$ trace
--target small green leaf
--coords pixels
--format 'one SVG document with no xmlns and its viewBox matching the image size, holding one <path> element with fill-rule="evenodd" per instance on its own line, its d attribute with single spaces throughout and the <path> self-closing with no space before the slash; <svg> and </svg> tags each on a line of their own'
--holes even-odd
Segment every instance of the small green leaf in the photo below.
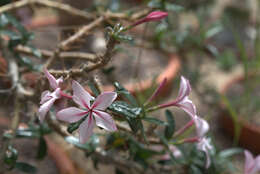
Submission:
<svg viewBox="0 0 260 174">
<path fill-rule="evenodd" d="M 108 75 L 112 73 L 115 69 L 115 67 L 114 66 L 110 66 L 112 67 L 104 68 L 102 69 L 102 73 L 105 73 L 103 74 Z"/>
<path fill-rule="evenodd" d="M 31 50 L 34 56 L 38 57 L 39 58 L 43 57 L 42 56 L 41 52 L 36 48 L 32 46 L 29 46 L 29 47 Z"/>
<path fill-rule="evenodd" d="M 189 174 L 203 174 L 201 170 L 195 165 L 191 165 L 189 170 Z"/>
<path fill-rule="evenodd" d="M 1 14 L 0 17 L 0 27 L 5 27 L 9 22 L 9 21 L 6 15 L 5 14 Z"/>
<path fill-rule="evenodd" d="M 115 102 L 109 106 L 109 109 L 114 112 L 118 114 L 122 115 L 126 117 L 132 118 L 136 118 L 141 114 L 142 110 L 142 108 L 138 107 L 133 107 L 131 106 L 127 103 L 123 101 L 117 101 Z"/>
<path fill-rule="evenodd" d="M 5 153 L 4 160 L 5 164 L 7 164 L 11 170 L 15 165 L 16 161 L 18 157 L 18 151 L 10 145 L 9 145 Z"/>
<path fill-rule="evenodd" d="M 36 173 L 37 171 L 37 169 L 33 166 L 27 163 L 21 162 L 17 162 L 15 166 L 15 168 L 25 173 Z"/>
<path fill-rule="evenodd" d="M 85 144 L 81 144 L 79 141 L 79 139 L 73 136 L 71 136 L 65 137 L 65 141 L 67 141 L 67 142 L 72 144 L 78 147 L 79 148 L 84 149 L 82 150 L 87 150 L 91 151 L 95 150 L 95 148 L 99 145 L 100 141 L 98 136 L 94 134 L 93 134 Z"/>
<path fill-rule="evenodd" d="M 101 93 L 99 91 L 91 80 L 90 82 L 89 80 L 88 85 L 92 93 L 96 96 L 97 96 Z"/>
<path fill-rule="evenodd" d="M 172 113 L 170 112 L 172 111 L 166 110 L 165 113 L 168 125 L 165 127 L 164 134 L 167 139 L 170 139 L 174 133 L 175 131 L 175 121 Z"/>
<path fill-rule="evenodd" d="M 165 136 L 157 132 L 156 134 L 159 138 L 162 143 L 167 147 L 168 147 L 168 141 Z"/>
<path fill-rule="evenodd" d="M 156 118 L 150 117 L 147 117 L 143 118 L 143 120 L 154 124 L 161 125 L 167 125 L 165 122 L 160 120 Z"/>
<path fill-rule="evenodd" d="M 116 89 L 118 94 L 123 96 L 124 97 L 134 106 L 138 106 L 138 104 L 136 100 L 132 94 L 120 84 L 117 82 L 116 83 L 115 81 L 114 86 Z"/>
<path fill-rule="evenodd" d="M 220 152 L 219 152 L 218 156 L 221 158 L 227 158 L 240 153 L 243 153 L 243 149 L 239 148 L 231 148 L 229 149 L 224 150 Z"/>
<path fill-rule="evenodd" d="M 70 133 L 72 133 L 79 128 L 80 124 L 87 118 L 85 117 L 83 118 L 77 122 L 73 123 L 70 123 L 68 127 L 67 126 L 67 131 Z"/>
<path fill-rule="evenodd" d="M 136 134 L 138 131 L 139 130 L 141 129 L 142 125 L 141 120 L 140 119 L 132 118 L 127 118 L 128 123 L 132 131 Z"/>
<path fill-rule="evenodd" d="M 45 139 L 42 137 L 40 137 L 38 146 L 37 157 L 38 159 L 42 159 L 46 156 L 47 152 L 47 145 Z"/>
</svg>

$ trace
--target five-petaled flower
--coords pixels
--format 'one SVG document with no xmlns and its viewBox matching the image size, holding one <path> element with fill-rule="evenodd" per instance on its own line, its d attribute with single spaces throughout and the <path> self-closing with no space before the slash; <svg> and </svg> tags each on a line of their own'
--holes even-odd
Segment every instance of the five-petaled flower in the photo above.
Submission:
<svg viewBox="0 0 260 174">
<path fill-rule="evenodd" d="M 41 105 L 38 112 L 39 114 L 39 120 L 42 122 L 44 119 L 47 113 L 54 104 L 54 102 L 57 110 L 57 111 L 63 108 L 64 108 L 65 102 L 64 97 L 70 98 L 71 97 L 62 92 L 60 85 L 63 81 L 63 77 L 60 77 L 60 78 L 56 80 L 53 75 L 51 75 L 45 68 L 44 72 L 49 82 L 51 87 L 51 88 L 55 91 L 51 92 L 47 90 L 42 93 L 40 103 Z"/>
<path fill-rule="evenodd" d="M 80 106 L 80 108 L 72 107 L 67 108 L 62 110 L 57 113 L 57 117 L 58 119 L 66 122 L 73 123 L 78 121 L 86 117 L 84 121 L 80 124 L 79 129 L 79 139 L 80 143 L 85 143 L 89 138 L 92 135 L 94 126 L 94 119 L 96 123 L 96 125 L 109 131 L 116 131 L 117 129 L 115 123 L 113 119 L 108 113 L 104 112 L 108 106 L 110 106 L 117 96 L 117 93 L 113 92 L 104 92 L 98 96 L 95 100 L 91 106 L 91 100 L 92 102 L 93 98 L 78 82 L 74 81 L 72 83 L 73 95 L 72 99 Z"/>
<path fill-rule="evenodd" d="M 159 11 L 156 11 L 149 13 L 147 16 L 139 20 L 132 25 L 130 26 L 133 27 L 137 25 L 139 25 L 143 23 L 154 21 L 158 21 L 168 16 L 168 13 L 167 12 Z"/>
<path fill-rule="evenodd" d="M 182 76 L 181 75 L 181 79 L 180 86 L 177 98 L 173 101 L 168 103 L 159 105 L 159 108 L 163 108 L 171 106 L 175 106 L 180 108 L 184 110 L 186 112 L 192 117 L 194 117 L 196 114 L 196 108 L 194 104 L 192 102 L 188 97 L 191 91 L 191 87 L 189 81 L 190 80 L 188 80 Z"/>
<path fill-rule="evenodd" d="M 245 150 L 244 152 L 246 159 L 245 158 L 244 174 L 254 174 L 259 171 L 260 171 L 260 155 L 258 155 L 255 159 L 253 156 L 248 150 Z"/>
</svg>

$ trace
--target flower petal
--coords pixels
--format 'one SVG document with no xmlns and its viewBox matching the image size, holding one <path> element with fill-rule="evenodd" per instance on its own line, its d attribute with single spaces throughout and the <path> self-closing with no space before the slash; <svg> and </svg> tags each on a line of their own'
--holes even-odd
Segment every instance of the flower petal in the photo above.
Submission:
<svg viewBox="0 0 260 174">
<path fill-rule="evenodd" d="M 72 82 L 73 96 L 73 100 L 79 105 L 83 108 L 85 108 L 89 109 L 90 107 L 90 102 L 93 97 L 77 82 L 75 81 Z"/>
<path fill-rule="evenodd" d="M 258 156 L 254 159 L 253 155 L 247 150 L 244 151 L 244 152 L 246 160 L 245 159 L 244 174 L 254 174 L 258 171 L 260 170 L 260 156 Z"/>
<path fill-rule="evenodd" d="M 114 121 L 112 117 L 107 113 L 100 111 L 94 110 L 93 113 L 94 117 L 95 115 L 96 125 L 102 128 L 107 130 L 108 131 L 116 131 L 117 129 Z"/>
<path fill-rule="evenodd" d="M 55 89 L 59 87 L 59 85 L 56 80 L 54 76 L 49 73 L 47 69 L 44 70 L 45 75 L 49 81 L 50 85 L 53 89 Z"/>
<path fill-rule="evenodd" d="M 83 121 L 79 128 L 79 142 L 82 144 L 86 143 L 87 141 L 93 133 L 94 123 L 94 121 L 92 115 L 90 115 L 85 119 L 87 120 Z"/>
<path fill-rule="evenodd" d="M 51 98 L 50 93 L 51 95 L 50 91 L 47 90 L 43 92 L 42 91 L 40 104 L 42 104 L 49 100 Z"/>
<path fill-rule="evenodd" d="M 189 82 L 190 81 L 185 78 L 186 77 L 181 76 L 181 81 L 179 91 L 178 96 L 176 100 L 176 101 L 180 101 L 184 99 L 185 97 L 189 95 L 191 91 L 191 87 Z"/>
<path fill-rule="evenodd" d="M 83 118 L 83 116 L 84 116 L 89 112 L 85 110 L 84 110 L 74 107 L 70 107 L 65 109 L 64 109 L 58 112 L 57 114 L 57 118 L 60 120 L 71 123 L 76 122 Z"/>
<path fill-rule="evenodd" d="M 211 162 L 209 151 L 213 149 L 213 147 L 210 143 L 210 139 L 206 138 L 202 138 L 197 144 L 197 149 L 202 151 L 205 152 L 206 156 L 206 168 L 208 168 L 210 166 Z"/>
<path fill-rule="evenodd" d="M 109 106 L 111 105 L 113 101 L 117 98 L 117 93 L 113 92 L 104 92 L 98 96 L 92 106 L 93 109 L 104 110 Z"/>
<path fill-rule="evenodd" d="M 39 119 L 42 123 L 47 113 L 50 109 L 54 103 L 56 99 L 57 98 L 53 98 L 51 99 L 40 106 L 38 113 L 39 115 Z"/>
<path fill-rule="evenodd" d="M 201 118 L 196 115 L 194 118 L 195 126 L 196 126 L 197 136 L 200 138 L 204 137 L 206 133 L 207 133 L 209 129 L 209 125 L 207 121 Z"/>
<path fill-rule="evenodd" d="M 181 102 L 174 104 L 175 105 L 178 107 L 180 107 L 182 109 L 192 117 L 192 118 L 195 117 L 196 113 L 196 108 L 192 101 L 188 99 L 187 95 Z"/>
</svg>

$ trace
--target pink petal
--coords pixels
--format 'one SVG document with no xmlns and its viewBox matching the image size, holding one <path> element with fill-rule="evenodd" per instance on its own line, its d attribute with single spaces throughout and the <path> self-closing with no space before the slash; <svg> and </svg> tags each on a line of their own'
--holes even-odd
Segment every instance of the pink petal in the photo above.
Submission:
<svg viewBox="0 0 260 174">
<path fill-rule="evenodd" d="M 155 11 L 153 12 L 152 12 L 146 16 L 146 19 L 149 21 L 155 21 L 160 20 L 168 16 L 168 13 L 166 12 L 159 11 Z"/>
<path fill-rule="evenodd" d="M 84 122 L 80 125 L 79 130 L 79 142 L 82 144 L 86 143 L 87 141 L 93 133 L 94 123 L 94 121 L 92 115 L 89 115 Z"/>
<path fill-rule="evenodd" d="M 57 98 L 53 98 L 51 99 L 40 106 L 38 113 L 39 113 L 39 119 L 42 123 L 47 113 L 50 109 L 54 103 L 56 99 Z"/>
<path fill-rule="evenodd" d="M 58 88 L 59 86 L 54 76 L 49 73 L 47 69 L 44 70 L 45 75 L 49 81 L 51 87 L 54 89 Z"/>
<path fill-rule="evenodd" d="M 135 25 L 140 25 L 140 24 L 152 21 L 157 21 L 162 19 L 168 16 L 168 13 L 166 12 L 159 11 L 156 11 L 152 12 L 145 17 L 137 21 L 133 24 L 132 23 L 131 27 L 137 26 Z"/>
<path fill-rule="evenodd" d="M 178 103 L 174 104 L 178 107 L 179 107 L 189 114 L 192 118 L 196 115 L 196 108 L 194 104 L 193 104 L 191 100 L 189 100 L 187 96 L 183 99 L 183 100 Z"/>
<path fill-rule="evenodd" d="M 49 100 L 51 98 L 50 93 L 51 95 L 50 91 L 47 90 L 43 92 L 42 91 L 40 104 L 42 104 Z"/>
<path fill-rule="evenodd" d="M 90 102 L 93 97 L 77 82 L 75 81 L 72 82 L 73 96 L 73 100 L 79 105 L 83 108 L 85 108 L 89 109 L 90 107 Z"/>
<path fill-rule="evenodd" d="M 244 151 L 245 156 L 246 160 L 245 158 L 245 167 L 244 165 L 245 174 L 249 174 L 249 172 L 248 172 L 251 166 L 254 162 L 254 159 L 252 154 L 247 150 Z"/>
<path fill-rule="evenodd" d="M 211 161 L 209 151 L 213 149 L 212 145 L 210 143 L 210 139 L 204 138 L 202 138 L 197 144 L 197 149 L 202 151 L 205 152 L 206 156 L 206 167 L 207 169 L 210 165 Z"/>
<path fill-rule="evenodd" d="M 109 106 L 111 105 L 113 101 L 117 98 L 117 93 L 113 92 L 104 92 L 98 96 L 92 106 L 93 109 L 104 110 Z"/>
<path fill-rule="evenodd" d="M 181 77 L 181 81 L 179 91 L 178 96 L 176 100 L 176 101 L 180 101 L 184 99 L 185 97 L 189 95 L 191 91 L 191 87 L 189 81 L 190 80 L 188 80 L 182 76 Z"/>
<path fill-rule="evenodd" d="M 201 138 L 205 136 L 205 135 L 208 131 L 209 129 L 209 125 L 206 120 L 203 119 L 197 116 L 195 116 L 194 120 L 196 128 L 197 134 L 197 136 Z"/>
<path fill-rule="evenodd" d="M 78 121 L 84 117 L 82 116 L 84 116 L 89 112 L 85 110 L 84 110 L 74 107 L 71 107 L 64 109 L 60 111 L 57 113 L 57 117 L 58 119 L 66 122 L 73 123 Z"/>
<path fill-rule="evenodd" d="M 247 150 L 245 150 L 244 153 L 246 158 L 245 163 L 244 170 L 244 174 L 254 174 L 259 171 L 260 171 L 260 156 L 259 156 L 254 159 L 253 155 Z"/>
<path fill-rule="evenodd" d="M 63 81 L 63 77 L 60 77 L 60 78 L 56 80 L 56 82 L 58 85 L 59 87 Z"/>
<path fill-rule="evenodd" d="M 162 82 L 161 82 L 157 88 L 151 96 L 145 103 L 146 104 L 150 103 L 153 99 L 157 97 L 167 82 L 167 78 L 164 78 Z"/>
<path fill-rule="evenodd" d="M 107 130 L 108 131 L 116 131 L 117 129 L 114 121 L 112 117 L 107 113 L 100 111 L 94 110 L 93 113 L 94 117 L 95 115 L 96 125 L 102 128 Z"/>
</svg>

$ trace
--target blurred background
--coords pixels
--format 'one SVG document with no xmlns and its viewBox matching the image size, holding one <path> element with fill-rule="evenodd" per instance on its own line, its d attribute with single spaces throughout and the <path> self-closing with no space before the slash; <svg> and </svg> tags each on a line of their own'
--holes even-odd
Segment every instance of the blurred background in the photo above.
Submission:
<svg viewBox="0 0 260 174">
<path fill-rule="evenodd" d="M 106 35 L 107 27 L 121 23 L 124 27 L 134 22 L 129 16 L 152 9 L 157 9 L 168 12 L 168 17 L 164 20 L 152 23 L 146 23 L 127 31 L 120 44 L 116 45 L 114 54 L 111 60 L 105 67 L 90 73 L 90 75 L 98 75 L 105 90 L 113 89 L 111 85 L 117 80 L 137 97 L 138 101 L 142 102 L 149 97 L 162 79 L 167 76 L 168 83 L 159 99 L 155 103 L 171 101 L 177 97 L 181 75 L 189 79 L 192 87 L 191 99 L 196 106 L 198 114 L 210 123 L 210 136 L 217 152 L 230 148 L 236 147 L 249 149 L 256 155 L 260 153 L 260 91 L 260 69 L 259 0 L 116 0 L 54 0 L 49 2 L 62 2 L 93 15 L 103 15 L 109 17 L 104 24 L 100 25 L 64 50 L 68 52 L 80 52 L 98 55 L 106 51 Z M 21 55 L 16 58 L 19 63 L 20 80 L 27 90 L 38 89 L 36 83 L 45 84 L 38 81 L 40 77 L 40 71 L 46 63 L 46 57 L 50 57 L 50 51 L 55 51 L 59 42 L 71 36 L 83 26 L 92 22 L 91 18 L 77 16 L 62 10 L 57 10 L 50 5 L 38 4 L 31 4 L 12 10 L 8 13 L 18 20 L 15 22 L 2 14 L 0 20 L 0 35 L 8 35 L 16 46 L 22 43 L 26 34 L 28 42 L 27 47 L 36 48 L 41 51 L 31 49 L 33 53 L 27 53 L 25 47 L 15 48 Z M 85 158 L 85 153 L 68 145 L 57 135 L 51 134 L 46 142 L 48 146 L 48 155 L 42 160 L 34 159 L 35 153 L 32 149 L 38 149 L 38 142 L 25 139 L 18 139 L 14 141 L 19 152 L 19 159 L 30 163 L 38 168 L 38 173 L 86 173 L 112 173 L 116 170 L 115 166 L 101 164 L 97 166 L 92 158 Z M 0 130 L 2 135 L 10 123 L 10 119 L 14 112 L 14 95 L 6 90 L 10 88 L 12 83 L 8 75 L 8 58 L 1 45 L 0 72 L 1 103 L 0 108 Z M 232 150 L 214 157 L 216 169 L 212 169 L 212 173 L 226 173 L 226 169 L 231 169 L 227 173 L 243 173 L 244 157 L 241 153 L 233 156 L 227 160 L 222 160 L 232 154 Z M 27 123 L 33 119 L 37 110 L 37 98 L 27 100 L 20 112 L 22 122 Z M 79 59 L 69 59 L 64 62 L 65 58 L 52 61 L 49 68 L 54 69 L 64 69 L 80 67 L 85 60 Z M 173 108 L 169 109 L 174 113 L 177 130 L 190 119 L 183 111 Z M 27 29 L 22 38 L 17 37 L 4 23 L 9 19 L 14 27 L 17 21 Z M 152 116 L 165 121 L 164 111 L 156 111 Z M 14 2 L 10 0 L 0 0 L 0 10 L 7 5 Z M 191 168 L 188 173 L 204 173 Z M 11 171 L 8 173 L 19 173 L 19 171 Z M 14 32 L 22 33 L 18 28 Z M 25 2 L 21 0 L 15 2 Z M 5 38 L 1 36 L 1 41 Z"/>
</svg>

